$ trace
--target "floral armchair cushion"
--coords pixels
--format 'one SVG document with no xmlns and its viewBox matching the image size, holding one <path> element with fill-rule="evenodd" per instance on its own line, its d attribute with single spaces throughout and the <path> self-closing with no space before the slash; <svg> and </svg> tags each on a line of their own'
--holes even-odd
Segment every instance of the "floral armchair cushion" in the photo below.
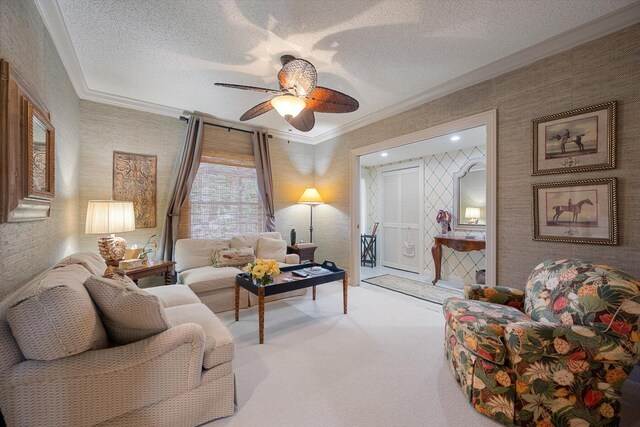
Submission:
<svg viewBox="0 0 640 427">
<path fill-rule="evenodd" d="M 446 321 L 451 331 L 456 337 L 467 349 L 483 359 L 502 365 L 505 361 L 506 349 L 503 341 L 504 329 L 506 325 L 516 322 L 526 322 L 531 320 L 525 314 L 514 308 L 497 304 L 460 299 L 455 297 L 447 299 L 443 305 L 443 310 Z"/>
<path fill-rule="evenodd" d="M 526 285 L 525 311 L 533 320 L 548 323 L 561 323 L 567 325 L 578 325 L 591 326 L 600 331 L 607 331 L 630 337 L 633 332 L 637 333 L 640 327 L 638 303 L 634 299 L 640 296 L 640 281 L 623 272 L 608 266 L 578 260 L 564 259 L 565 260 L 546 261 L 538 265 L 530 276 Z M 627 307 L 623 310 L 617 310 L 623 305 Z"/>
<path fill-rule="evenodd" d="M 464 293 L 465 298 L 470 300 L 483 301 L 510 306 L 524 312 L 524 291 L 519 289 L 510 288 L 505 286 L 489 286 L 477 284 L 474 284 L 465 286 Z"/>
</svg>

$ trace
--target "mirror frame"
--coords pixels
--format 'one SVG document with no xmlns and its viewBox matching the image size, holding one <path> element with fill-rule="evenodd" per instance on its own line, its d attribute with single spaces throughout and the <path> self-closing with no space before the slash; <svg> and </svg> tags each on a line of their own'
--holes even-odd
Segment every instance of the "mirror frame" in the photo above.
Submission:
<svg viewBox="0 0 640 427">
<path fill-rule="evenodd" d="M 26 128 L 24 144 L 27 147 L 26 192 L 27 197 L 51 199 L 55 196 L 55 130 L 47 117 L 37 106 L 25 99 L 24 102 L 23 118 Z M 44 126 L 46 133 L 46 167 L 45 174 L 48 186 L 48 190 L 40 190 L 35 187 L 34 172 L 34 158 L 33 121 L 35 117 Z"/>
<path fill-rule="evenodd" d="M 0 223 L 42 220 L 50 216 L 52 200 L 55 194 L 55 130 L 51 122 L 48 110 L 28 85 L 4 59 L 0 60 Z M 36 189 L 33 173 L 33 120 L 34 116 L 45 126 L 47 134 L 47 158 L 46 173 L 48 187 L 45 191 Z"/>
<path fill-rule="evenodd" d="M 460 181 L 475 165 L 482 165 L 486 169 L 486 161 L 485 157 L 477 157 L 468 160 L 459 171 L 453 174 L 454 205 L 452 215 L 453 213 L 452 231 L 460 230 L 469 232 L 473 231 L 486 232 L 486 220 L 484 224 L 466 224 L 460 223 Z M 486 188 L 486 179 L 485 181 L 485 190 Z"/>
</svg>

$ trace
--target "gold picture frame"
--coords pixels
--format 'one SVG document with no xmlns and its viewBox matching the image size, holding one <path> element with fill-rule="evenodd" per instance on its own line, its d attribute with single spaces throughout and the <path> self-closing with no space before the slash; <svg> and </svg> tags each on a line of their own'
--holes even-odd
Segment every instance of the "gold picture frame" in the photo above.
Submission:
<svg viewBox="0 0 640 427">
<path fill-rule="evenodd" d="M 611 169 L 615 169 L 616 133 L 616 101 L 613 101 L 538 118 L 532 121 L 533 131 L 533 175 L 543 175 Z"/>
<path fill-rule="evenodd" d="M 533 239 L 543 241 L 608 245 L 618 245 L 617 204 L 617 178 L 604 178 L 571 181 L 533 184 Z"/>
</svg>

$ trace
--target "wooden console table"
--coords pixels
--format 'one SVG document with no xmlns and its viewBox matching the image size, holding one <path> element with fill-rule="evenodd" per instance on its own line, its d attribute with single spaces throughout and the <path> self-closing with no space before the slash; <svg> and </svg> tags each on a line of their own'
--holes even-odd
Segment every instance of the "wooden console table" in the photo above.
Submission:
<svg viewBox="0 0 640 427">
<path fill-rule="evenodd" d="M 458 237 L 443 235 L 437 235 L 434 240 L 434 245 L 431 250 L 435 266 L 435 278 L 432 283 L 435 285 L 437 281 L 441 279 L 442 253 L 442 246 L 446 246 L 456 251 L 466 252 L 485 249 L 486 243 L 485 239 L 478 239 L 476 238 L 472 239 L 464 237 Z"/>
</svg>

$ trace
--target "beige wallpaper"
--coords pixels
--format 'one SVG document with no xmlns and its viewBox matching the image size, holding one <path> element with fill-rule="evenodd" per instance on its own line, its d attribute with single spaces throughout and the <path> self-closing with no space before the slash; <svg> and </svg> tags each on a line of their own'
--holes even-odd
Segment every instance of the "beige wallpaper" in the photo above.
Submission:
<svg viewBox="0 0 640 427">
<path fill-rule="evenodd" d="M 41 221 L 7 224 L 0 224 L 0 299 L 4 296 L 66 255 L 78 250 L 79 194 L 79 177 L 78 173 L 80 154 L 79 129 L 79 101 L 51 39 L 32 1 L 4 0 L 0 2 L 0 56 L 8 61 L 28 84 L 33 92 L 43 101 L 50 111 L 52 123 L 56 131 L 56 193 L 52 205 L 51 218 Z"/>
<path fill-rule="evenodd" d="M 274 202 L 276 213 L 276 230 L 281 232 L 284 239 L 290 242 L 290 229 L 295 228 L 297 235 L 297 240 L 309 241 L 309 225 L 310 217 L 309 206 L 296 204 L 298 200 L 306 188 L 314 185 L 313 177 L 314 167 L 313 146 L 295 142 L 291 142 L 273 137 L 269 142 L 270 156 L 271 160 L 274 192 Z"/>
<path fill-rule="evenodd" d="M 79 222 L 80 250 L 97 252 L 97 235 L 84 235 L 87 201 L 94 199 L 111 199 L 112 193 L 113 151 L 120 151 L 157 156 L 156 228 L 143 228 L 118 235 L 126 239 L 129 246 L 136 244 L 141 248 L 151 235 L 161 233 L 165 212 L 169 185 L 177 153 L 183 141 L 187 122 L 174 118 L 88 101 L 81 101 L 80 116 L 81 161 L 80 166 L 80 205 L 81 217 Z"/>
<path fill-rule="evenodd" d="M 350 255 L 349 234 L 349 154 L 352 149 L 431 127 L 495 108 L 498 112 L 498 154 L 497 279 L 500 284 L 522 287 L 533 267 L 543 259 L 571 257 L 595 260 L 617 266 L 640 277 L 640 216 L 637 212 L 640 183 L 640 156 L 637 151 L 640 124 L 640 23 L 620 31 L 422 105 L 413 109 L 314 146 L 316 185 L 328 197 L 329 205 L 319 206 L 316 225 L 319 259 L 331 259 L 347 267 Z M 532 183 L 560 181 L 601 177 L 619 177 L 619 217 L 620 245 L 616 247 L 532 241 L 531 221 Z M 618 100 L 618 165 L 615 170 L 539 177 L 531 177 L 531 119 L 611 100 Z"/>
</svg>

